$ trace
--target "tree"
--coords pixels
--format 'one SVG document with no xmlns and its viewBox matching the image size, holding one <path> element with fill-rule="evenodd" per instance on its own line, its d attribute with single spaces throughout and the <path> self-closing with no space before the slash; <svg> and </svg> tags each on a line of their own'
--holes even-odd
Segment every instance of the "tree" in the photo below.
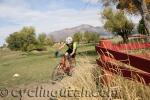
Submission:
<svg viewBox="0 0 150 100">
<path fill-rule="evenodd" d="M 28 48 L 31 48 L 31 45 L 36 45 L 37 43 L 35 32 L 34 28 L 32 27 L 24 27 L 18 32 L 14 32 L 14 33 L 9 35 L 9 37 L 7 37 L 6 42 L 8 43 L 8 47 L 13 50 L 17 50 L 28 51 Z"/>
<path fill-rule="evenodd" d="M 82 33 L 78 32 L 79 33 L 75 33 L 73 37 L 73 40 L 79 43 L 80 42 L 82 41 Z"/>
<path fill-rule="evenodd" d="M 123 39 L 124 43 L 127 43 L 128 41 L 128 35 L 131 34 L 132 30 L 133 30 L 134 26 L 132 22 L 133 21 L 128 20 L 128 19 L 125 15 L 123 11 L 118 11 L 116 12 L 114 11 L 110 8 L 105 8 L 103 12 L 103 17 L 105 20 L 106 21 L 104 26 L 105 28 L 106 29 L 112 32 L 112 33 L 116 33 L 116 34 L 121 36 Z"/>
<path fill-rule="evenodd" d="M 94 42 L 95 42 L 95 43 L 99 41 L 99 36 L 101 36 L 97 33 L 93 32 L 85 32 L 84 35 L 85 40 L 87 43 Z"/>
<path fill-rule="evenodd" d="M 90 43 L 91 39 L 91 33 L 89 32 L 85 32 L 84 35 L 85 41 L 88 43 Z"/>
<path fill-rule="evenodd" d="M 36 45 L 37 43 L 35 31 L 34 27 L 30 27 L 32 26 L 28 27 L 23 27 L 19 33 L 21 37 L 22 39 L 23 37 L 23 44 L 22 51 L 28 51 L 28 46 L 32 45 Z"/>
<path fill-rule="evenodd" d="M 53 38 L 49 36 L 49 37 L 46 38 L 45 43 L 47 45 L 51 46 L 55 43 L 54 42 Z"/>
<path fill-rule="evenodd" d="M 18 32 L 15 32 L 9 36 L 6 40 L 7 44 L 8 42 L 8 47 L 12 50 L 21 50 L 21 49 L 23 45 L 23 39 L 19 34 Z"/>
<path fill-rule="evenodd" d="M 100 34 L 97 33 L 93 33 L 92 39 L 94 43 L 96 43 L 100 41 Z"/>
<path fill-rule="evenodd" d="M 40 45 L 45 45 L 46 39 L 46 34 L 45 33 L 41 33 L 40 35 L 39 33 L 38 40 Z"/>
<path fill-rule="evenodd" d="M 104 5 L 107 6 L 113 3 L 116 4 L 116 8 L 118 9 L 125 10 L 132 14 L 140 14 L 142 17 L 144 21 L 144 26 L 148 34 L 150 35 L 150 0 L 100 0 L 98 1 L 103 2 Z"/>
<path fill-rule="evenodd" d="M 138 32 L 141 34 L 145 35 L 148 34 L 144 26 L 144 22 L 143 17 L 139 22 L 138 28 Z"/>
</svg>

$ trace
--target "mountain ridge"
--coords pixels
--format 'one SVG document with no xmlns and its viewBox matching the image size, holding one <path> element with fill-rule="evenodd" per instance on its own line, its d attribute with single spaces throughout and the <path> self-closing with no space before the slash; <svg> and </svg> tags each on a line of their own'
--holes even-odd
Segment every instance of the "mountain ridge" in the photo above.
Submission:
<svg viewBox="0 0 150 100">
<path fill-rule="evenodd" d="M 63 40 L 68 36 L 73 36 L 75 33 L 80 32 L 84 33 L 85 32 L 94 32 L 100 34 L 102 36 L 107 36 L 111 34 L 108 32 L 102 27 L 97 26 L 95 27 L 91 25 L 85 24 L 84 24 L 70 28 L 67 28 L 60 30 L 49 33 L 49 36 L 52 36 L 55 42 L 56 40 L 57 42 Z"/>
</svg>

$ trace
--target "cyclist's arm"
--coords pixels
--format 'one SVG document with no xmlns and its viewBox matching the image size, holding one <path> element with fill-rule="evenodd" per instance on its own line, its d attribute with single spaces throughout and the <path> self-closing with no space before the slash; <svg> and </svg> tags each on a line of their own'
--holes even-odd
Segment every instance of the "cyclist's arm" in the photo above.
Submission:
<svg viewBox="0 0 150 100">
<path fill-rule="evenodd" d="M 77 48 L 77 44 L 76 41 L 73 45 L 73 50 L 71 54 L 70 53 L 71 57 L 74 53 L 75 54 Z"/>
<path fill-rule="evenodd" d="M 59 51 L 60 50 L 63 48 L 65 48 L 63 47 L 67 44 L 64 43 L 63 45 L 59 47 Z"/>
</svg>

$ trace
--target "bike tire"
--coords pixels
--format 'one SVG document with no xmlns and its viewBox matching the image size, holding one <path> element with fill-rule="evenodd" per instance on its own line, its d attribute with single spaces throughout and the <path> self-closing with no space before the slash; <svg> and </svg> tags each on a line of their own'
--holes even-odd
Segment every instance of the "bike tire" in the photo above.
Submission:
<svg viewBox="0 0 150 100">
<path fill-rule="evenodd" d="M 60 67 L 63 65 L 60 64 L 55 67 L 51 76 L 51 79 L 53 82 L 60 81 L 63 79 L 64 75 L 64 74 L 60 69 Z"/>
</svg>

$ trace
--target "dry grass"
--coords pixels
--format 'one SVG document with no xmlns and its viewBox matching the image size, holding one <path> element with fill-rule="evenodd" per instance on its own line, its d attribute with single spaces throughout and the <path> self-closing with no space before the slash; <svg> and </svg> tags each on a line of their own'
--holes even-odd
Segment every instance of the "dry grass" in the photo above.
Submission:
<svg viewBox="0 0 150 100">
<path fill-rule="evenodd" d="M 101 84 L 101 78 L 104 76 L 99 72 L 101 72 L 99 68 L 98 68 L 96 64 L 91 64 L 91 63 L 87 57 L 79 59 L 81 62 L 77 64 L 77 68 L 76 68 L 74 73 L 72 77 L 67 77 L 62 80 L 60 84 L 65 88 L 69 90 L 77 90 L 81 91 L 84 87 L 84 90 L 93 91 L 97 93 L 96 91 L 101 91 L 100 94 L 100 96 L 96 97 L 92 96 L 92 94 L 87 96 L 86 95 L 78 97 L 60 97 L 59 100 L 149 100 L 150 96 L 150 87 L 134 81 L 135 82 L 122 78 L 121 76 L 117 76 L 113 75 L 113 77 L 109 86 L 104 86 L 106 85 Z M 89 97 L 90 96 L 92 97 Z"/>
<path fill-rule="evenodd" d="M 81 58 L 78 60 L 82 61 L 76 65 L 78 66 L 76 67 L 72 77 L 68 77 L 64 78 L 61 82 L 62 86 L 66 88 L 66 89 L 77 90 L 81 91 L 83 88 L 86 92 L 86 90 L 90 92 L 91 91 L 96 91 L 97 89 L 97 85 L 94 83 L 96 83 L 95 78 L 96 78 L 95 74 L 99 74 L 96 72 L 96 68 L 95 66 L 97 65 L 90 64 L 90 62 L 88 58 L 84 57 L 85 58 Z M 58 99 L 62 100 L 101 100 L 101 98 L 93 97 L 86 97 L 86 95 L 85 95 L 81 97 L 70 97 L 66 98 L 66 97 L 64 98 L 62 97 Z"/>
<path fill-rule="evenodd" d="M 144 57 L 148 59 L 150 59 L 150 48 L 146 49 L 142 49 L 138 50 L 128 50 L 127 53 L 139 56 Z"/>
</svg>

